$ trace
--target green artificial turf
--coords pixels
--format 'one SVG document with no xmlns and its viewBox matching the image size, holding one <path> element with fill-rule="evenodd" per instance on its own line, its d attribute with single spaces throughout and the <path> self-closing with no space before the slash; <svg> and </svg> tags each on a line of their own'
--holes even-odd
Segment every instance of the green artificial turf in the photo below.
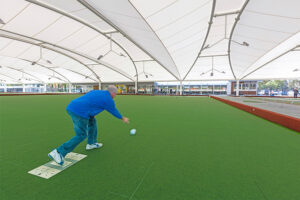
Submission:
<svg viewBox="0 0 300 200">
<path fill-rule="evenodd" d="M 97 116 L 100 141 L 104 143 L 103 148 L 87 152 L 83 141 L 73 152 L 89 155 L 88 157 L 48 180 L 31 175 L 26 172 L 49 161 L 47 155 L 51 150 L 67 140 L 74 135 L 71 119 L 66 113 L 65 108 L 69 102 L 78 96 L 71 95 L 67 96 L 24 96 L 0 97 L 0 200 L 36 199 L 93 200 L 195 200 L 201 199 L 208 200 L 243 200 L 247 199 L 288 200 L 300 199 L 300 134 L 210 98 L 202 97 L 117 96 L 116 104 L 122 114 L 131 118 L 131 124 L 127 125 L 105 112 Z M 134 136 L 130 136 L 129 132 L 130 128 L 136 128 L 138 133 Z"/>
</svg>

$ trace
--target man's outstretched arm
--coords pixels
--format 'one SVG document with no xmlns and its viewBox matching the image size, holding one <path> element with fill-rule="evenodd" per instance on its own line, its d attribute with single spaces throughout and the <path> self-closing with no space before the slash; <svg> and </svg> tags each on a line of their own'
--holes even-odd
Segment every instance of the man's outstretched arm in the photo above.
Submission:
<svg viewBox="0 0 300 200">
<path fill-rule="evenodd" d="M 120 113 L 115 106 L 114 102 L 107 106 L 108 107 L 104 110 L 106 110 L 114 116 L 119 119 L 120 119 L 125 123 L 129 123 L 129 119 L 127 117 L 123 117 Z"/>
</svg>

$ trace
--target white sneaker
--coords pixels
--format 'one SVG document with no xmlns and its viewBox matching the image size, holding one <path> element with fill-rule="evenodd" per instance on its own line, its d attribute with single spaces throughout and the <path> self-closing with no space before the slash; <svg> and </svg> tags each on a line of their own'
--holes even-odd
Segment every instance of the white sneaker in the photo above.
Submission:
<svg viewBox="0 0 300 200">
<path fill-rule="evenodd" d="M 48 156 L 49 158 L 53 160 L 58 164 L 62 166 L 64 163 L 64 159 L 62 155 L 58 152 L 57 151 L 55 148 L 54 150 L 49 153 Z"/>
<path fill-rule="evenodd" d="M 104 145 L 101 143 L 95 143 L 93 144 L 87 144 L 86 146 L 86 150 L 89 150 L 97 148 L 100 148 Z"/>
</svg>

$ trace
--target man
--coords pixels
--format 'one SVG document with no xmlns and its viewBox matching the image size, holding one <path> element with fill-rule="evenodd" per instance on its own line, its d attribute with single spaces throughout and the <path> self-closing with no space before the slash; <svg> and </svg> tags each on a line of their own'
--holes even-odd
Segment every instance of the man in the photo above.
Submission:
<svg viewBox="0 0 300 200">
<path fill-rule="evenodd" d="M 296 88 L 294 88 L 294 98 L 297 98 L 298 93 L 298 89 Z"/>
<path fill-rule="evenodd" d="M 113 98 L 115 97 L 119 90 L 114 86 L 110 85 L 107 90 L 94 90 L 74 100 L 68 105 L 66 110 L 72 119 L 74 128 L 76 135 L 68 141 L 52 151 L 48 154 L 49 158 L 53 160 L 60 165 L 63 165 L 64 161 L 64 157 L 70 152 L 87 137 L 88 138 L 86 148 L 86 150 L 89 150 L 102 147 L 103 143 L 97 143 L 97 125 L 96 121 L 95 116 L 105 110 L 107 111 L 117 118 L 121 119 L 125 123 L 129 123 L 129 119 L 122 116 L 116 108 Z"/>
</svg>

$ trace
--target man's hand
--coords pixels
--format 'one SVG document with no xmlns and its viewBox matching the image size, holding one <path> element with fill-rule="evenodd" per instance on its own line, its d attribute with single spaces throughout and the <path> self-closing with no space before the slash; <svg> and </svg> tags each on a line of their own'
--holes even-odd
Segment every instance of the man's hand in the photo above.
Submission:
<svg viewBox="0 0 300 200">
<path fill-rule="evenodd" d="M 129 119 L 126 117 L 122 117 L 122 121 L 125 123 L 129 124 Z"/>
</svg>

